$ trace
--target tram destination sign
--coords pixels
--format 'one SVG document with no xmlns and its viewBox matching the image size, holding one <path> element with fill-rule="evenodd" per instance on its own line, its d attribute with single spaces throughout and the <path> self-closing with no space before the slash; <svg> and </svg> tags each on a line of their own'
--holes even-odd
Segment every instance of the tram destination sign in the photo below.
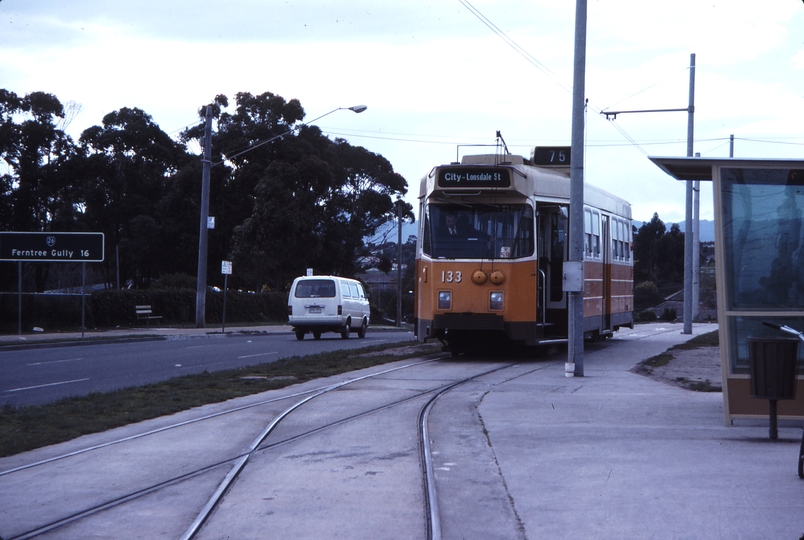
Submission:
<svg viewBox="0 0 804 540">
<path fill-rule="evenodd" d="M 440 188 L 505 188 L 510 187 L 511 183 L 510 176 L 510 170 L 503 168 L 479 167 L 445 167 L 439 169 L 437 181 Z"/>
<path fill-rule="evenodd" d="M 531 156 L 533 164 L 539 166 L 545 166 L 568 167 L 571 165 L 571 147 L 535 147 Z"/>
<path fill-rule="evenodd" d="M 92 232 L 88 233 L 58 232 L 0 232 L 0 261 L 49 262 L 102 262 L 104 258 L 104 234 Z"/>
</svg>

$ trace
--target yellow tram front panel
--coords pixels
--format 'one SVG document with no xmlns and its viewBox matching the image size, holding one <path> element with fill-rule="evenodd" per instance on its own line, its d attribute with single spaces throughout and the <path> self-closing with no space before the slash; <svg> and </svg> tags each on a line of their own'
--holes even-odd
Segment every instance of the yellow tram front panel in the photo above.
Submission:
<svg viewBox="0 0 804 540">
<path fill-rule="evenodd" d="M 505 322 L 534 322 L 537 310 L 537 278 L 536 261 L 494 262 L 437 261 L 417 260 L 418 305 L 416 314 L 419 319 L 430 320 L 437 314 L 492 314 L 502 316 Z M 443 294 L 439 308 L 439 295 L 443 292 L 449 292 L 449 304 L 447 308 Z M 502 293 L 502 299 L 498 296 L 492 297 L 492 293 Z"/>
</svg>

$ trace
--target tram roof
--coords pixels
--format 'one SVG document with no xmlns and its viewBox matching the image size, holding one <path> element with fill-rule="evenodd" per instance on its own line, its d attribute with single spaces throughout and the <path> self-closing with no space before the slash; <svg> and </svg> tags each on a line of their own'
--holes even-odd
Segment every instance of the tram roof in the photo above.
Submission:
<svg viewBox="0 0 804 540">
<path fill-rule="evenodd" d="M 503 156 L 492 154 L 464 156 L 460 163 L 455 162 L 434 167 L 430 173 L 422 178 L 421 195 L 427 192 L 428 184 L 431 190 L 434 186 L 436 169 L 454 166 L 488 166 L 511 167 L 519 172 L 512 179 L 514 190 L 520 193 L 526 193 L 535 197 L 549 200 L 554 199 L 568 202 L 570 186 L 569 178 L 570 172 L 569 167 L 536 166 L 531 164 L 521 156 L 508 154 Z M 584 203 L 588 205 L 631 219 L 630 203 L 623 199 L 593 185 L 584 183 Z M 531 182 L 530 186 L 525 182 Z"/>
</svg>

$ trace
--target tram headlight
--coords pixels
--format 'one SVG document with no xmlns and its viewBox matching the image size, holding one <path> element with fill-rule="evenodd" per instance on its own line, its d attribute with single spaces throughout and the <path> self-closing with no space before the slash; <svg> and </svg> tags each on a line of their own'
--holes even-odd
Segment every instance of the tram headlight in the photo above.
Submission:
<svg viewBox="0 0 804 540">
<path fill-rule="evenodd" d="M 438 291 L 438 309 L 447 310 L 451 309 L 451 291 Z"/>
<path fill-rule="evenodd" d="M 502 291 L 491 291 L 490 294 L 490 310 L 503 310 L 503 296 L 504 296 Z"/>
</svg>

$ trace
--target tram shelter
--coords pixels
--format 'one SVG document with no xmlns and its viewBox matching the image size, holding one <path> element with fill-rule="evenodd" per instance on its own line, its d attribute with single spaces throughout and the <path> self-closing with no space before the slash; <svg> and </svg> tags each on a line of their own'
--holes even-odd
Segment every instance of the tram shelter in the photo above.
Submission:
<svg viewBox="0 0 804 540">
<path fill-rule="evenodd" d="M 773 338 L 786 337 L 780 331 L 762 324 L 766 321 L 804 332 L 804 160 L 679 157 L 648 157 L 651 161 L 675 179 L 683 181 L 712 181 L 715 218 L 715 241 L 717 304 L 725 422 L 729 426 L 735 419 L 768 418 L 768 400 L 752 398 L 748 338 Z M 804 342 L 798 346 L 795 399 L 778 400 L 778 418 L 804 420 Z"/>
</svg>

